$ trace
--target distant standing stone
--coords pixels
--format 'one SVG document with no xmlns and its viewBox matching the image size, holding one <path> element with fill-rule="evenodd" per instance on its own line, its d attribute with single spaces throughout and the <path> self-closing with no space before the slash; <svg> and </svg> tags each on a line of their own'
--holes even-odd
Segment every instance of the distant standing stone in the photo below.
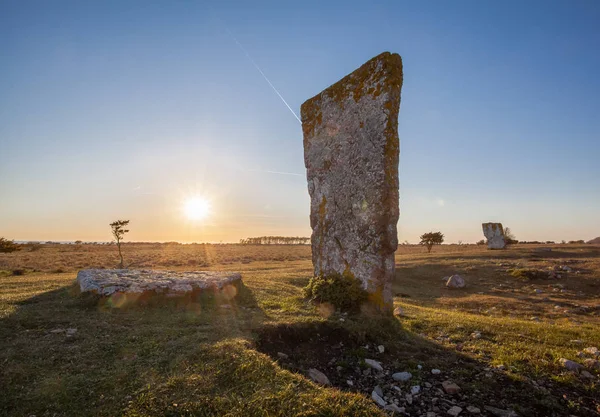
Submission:
<svg viewBox="0 0 600 417">
<path fill-rule="evenodd" d="M 501 223 L 483 223 L 482 226 L 484 235 L 487 239 L 488 249 L 505 249 L 506 244 L 503 227 Z"/>
<path fill-rule="evenodd" d="M 375 57 L 347 76 L 304 103 L 301 108 L 305 165 L 307 170 L 308 190 L 311 198 L 312 258 L 315 275 L 345 274 L 357 279 L 370 294 L 370 302 L 382 311 L 391 311 L 393 307 L 391 285 L 394 275 L 394 253 L 397 247 L 397 223 L 399 215 L 398 163 L 399 159 L 398 116 L 403 78 L 402 61 L 399 55 L 386 52 Z"/>
</svg>

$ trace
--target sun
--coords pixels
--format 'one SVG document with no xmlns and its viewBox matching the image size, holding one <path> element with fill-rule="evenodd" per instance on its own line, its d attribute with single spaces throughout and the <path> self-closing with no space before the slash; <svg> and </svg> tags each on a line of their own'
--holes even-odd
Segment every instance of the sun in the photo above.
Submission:
<svg viewBox="0 0 600 417">
<path fill-rule="evenodd" d="M 183 210 L 185 215 L 188 219 L 196 221 L 204 219 L 210 214 L 211 209 L 210 202 L 206 198 L 199 196 L 194 196 L 187 199 L 184 204 Z"/>
</svg>

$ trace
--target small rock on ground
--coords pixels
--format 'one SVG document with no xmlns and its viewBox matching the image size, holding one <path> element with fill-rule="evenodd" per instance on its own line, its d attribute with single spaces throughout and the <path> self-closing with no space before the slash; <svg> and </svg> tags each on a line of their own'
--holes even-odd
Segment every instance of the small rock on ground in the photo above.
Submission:
<svg viewBox="0 0 600 417">
<path fill-rule="evenodd" d="M 383 366 L 382 368 L 381 363 L 372 359 L 365 359 L 365 363 L 370 367 L 378 371 L 383 371 Z"/>
<path fill-rule="evenodd" d="M 399 373 L 394 373 L 392 376 L 393 379 L 397 381 L 404 382 L 409 380 L 412 378 L 412 374 L 408 372 L 397 372 Z"/>
<path fill-rule="evenodd" d="M 385 407 L 387 404 L 387 402 L 376 393 L 378 392 L 373 391 L 371 397 L 372 395 L 372 399 L 381 407 Z"/>
<path fill-rule="evenodd" d="M 400 307 L 396 307 L 394 310 L 393 314 L 396 316 L 400 316 L 400 317 L 404 316 L 404 310 Z"/>
<path fill-rule="evenodd" d="M 582 366 L 582 365 L 576 362 L 563 358 L 562 357 L 559 361 L 560 364 L 566 369 L 573 372 L 578 372 Z"/>
<path fill-rule="evenodd" d="M 310 368 L 308 372 L 309 377 L 314 381 L 320 384 L 325 385 L 331 385 L 331 383 L 325 374 L 318 370 L 313 368 Z"/>
<path fill-rule="evenodd" d="M 587 368 L 591 369 L 595 369 L 600 370 L 600 361 L 592 359 L 586 359 L 585 361 L 584 359 L 584 364 Z"/>
<path fill-rule="evenodd" d="M 448 279 L 446 283 L 446 287 L 450 289 L 458 289 L 463 288 L 467 285 L 463 277 L 457 274 L 453 275 L 449 278 Z"/>
<path fill-rule="evenodd" d="M 445 381 L 441 384 L 443 388 L 446 393 L 451 395 L 456 394 L 460 391 L 460 387 L 458 385 L 451 381 Z"/>
<path fill-rule="evenodd" d="M 450 415 L 455 417 L 459 415 L 462 411 L 462 408 L 457 406 L 453 406 L 446 412 Z"/>
<path fill-rule="evenodd" d="M 518 414 L 511 410 L 504 410 L 500 409 L 490 406 L 484 406 L 484 409 L 489 412 L 496 417 L 518 417 Z"/>
<path fill-rule="evenodd" d="M 384 410 L 391 411 L 395 413 L 401 414 L 405 413 L 405 408 L 403 407 L 398 407 L 397 405 L 393 404 L 389 404 L 384 407 Z"/>
</svg>

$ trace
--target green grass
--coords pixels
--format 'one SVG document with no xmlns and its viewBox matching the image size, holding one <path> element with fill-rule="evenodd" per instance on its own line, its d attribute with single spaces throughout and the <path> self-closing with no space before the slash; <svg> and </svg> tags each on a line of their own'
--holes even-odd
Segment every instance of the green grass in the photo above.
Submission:
<svg viewBox="0 0 600 417">
<path fill-rule="evenodd" d="M 144 307 L 116 307 L 97 303 L 95 298 L 81 296 L 72 285 L 76 274 L 29 273 L 17 277 L 8 272 L 0 274 L 0 415 L 113 416 L 383 416 L 368 395 L 315 385 L 302 372 L 292 373 L 271 356 L 260 352 L 257 347 L 264 330 L 284 325 L 300 333 L 326 324 L 344 329 L 357 343 L 383 344 L 386 348 L 386 362 L 413 373 L 415 383 L 428 380 L 432 368 L 441 369 L 457 382 L 476 406 L 502 403 L 524 415 L 588 415 L 598 397 L 598 373 L 594 381 L 586 381 L 561 369 L 557 359 L 564 358 L 580 361 L 576 353 L 585 346 L 600 346 L 597 315 L 577 316 L 577 320 L 549 319 L 542 315 L 542 322 L 528 320 L 529 310 L 504 315 L 475 312 L 473 304 L 501 306 L 511 301 L 511 309 L 528 308 L 527 303 L 485 294 L 477 295 L 483 283 L 467 292 L 438 295 L 439 277 L 453 271 L 474 268 L 494 287 L 510 278 L 508 273 L 489 268 L 491 257 L 508 255 L 483 252 L 467 262 L 465 253 L 400 256 L 399 284 L 411 297 L 395 297 L 395 305 L 404 308 L 404 318 L 349 316 L 341 323 L 339 314 L 307 304 L 302 291 L 311 276 L 312 266 L 308 260 L 273 261 L 230 264 L 214 268 L 242 271 L 245 285 L 233 301 L 222 296 L 209 297 L 181 306 L 176 301 Z M 364 352 L 354 347 L 337 363 L 348 367 L 348 358 L 363 358 Z M 506 370 L 487 378 L 485 369 L 504 364 Z M 77 332 L 70 337 L 56 329 L 77 328 Z M 532 389 L 532 381 L 543 381 L 545 389 Z M 311 351 L 298 361 L 310 366 Z M 582 277 L 582 286 L 597 278 Z M 482 333 L 481 339 L 470 337 L 475 330 Z M 571 343 L 573 339 L 584 340 L 584 346 Z"/>
</svg>

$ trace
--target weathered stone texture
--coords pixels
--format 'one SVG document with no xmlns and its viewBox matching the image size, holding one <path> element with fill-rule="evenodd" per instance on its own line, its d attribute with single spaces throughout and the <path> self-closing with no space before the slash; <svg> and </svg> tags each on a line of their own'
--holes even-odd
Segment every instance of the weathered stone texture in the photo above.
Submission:
<svg viewBox="0 0 600 417">
<path fill-rule="evenodd" d="M 503 227 L 501 223 L 483 223 L 482 226 L 484 235 L 487 240 L 487 244 L 489 249 L 505 249 L 506 244 Z"/>
<path fill-rule="evenodd" d="M 145 293 L 150 292 L 168 295 L 182 295 L 186 293 L 208 289 L 219 290 L 228 285 L 242 282 L 240 273 L 208 271 L 185 272 L 167 271 L 139 270 L 115 269 L 111 270 L 105 269 L 87 269 L 79 271 L 77 278 L 81 292 L 93 292 L 103 296 L 109 296 L 115 293 Z"/>
<path fill-rule="evenodd" d="M 301 108 L 305 165 L 307 169 L 308 188 L 311 199 L 312 255 L 315 275 L 349 274 L 361 281 L 363 286 L 371 295 L 371 299 L 380 309 L 390 309 L 392 305 L 391 283 L 394 275 L 394 253 L 397 247 L 397 225 L 399 210 L 398 164 L 399 160 L 398 117 L 403 76 L 401 56 L 385 52 L 369 61 L 352 73 L 304 103 Z"/>
</svg>

